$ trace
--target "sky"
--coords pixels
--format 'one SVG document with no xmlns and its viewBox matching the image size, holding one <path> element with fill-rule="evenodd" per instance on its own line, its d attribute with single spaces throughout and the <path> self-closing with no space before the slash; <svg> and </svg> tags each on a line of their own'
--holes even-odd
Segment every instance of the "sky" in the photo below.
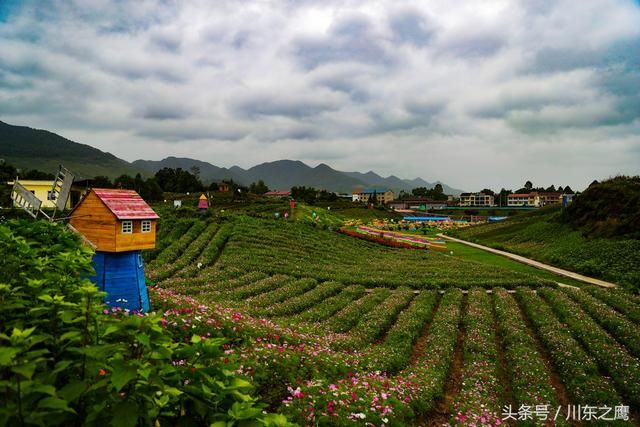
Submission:
<svg viewBox="0 0 640 427">
<path fill-rule="evenodd" d="M 119 1 L 94 0 L 36 1 L 0 0 L 0 121 L 44 129 L 112 153 L 130 162 L 137 159 L 159 160 L 167 156 L 190 157 L 226 167 L 237 165 L 244 167 L 285 158 L 301 160 L 312 166 L 323 163 L 339 169 L 438 181 L 467 190 L 518 188 L 528 179 L 537 186 L 564 185 L 582 189 L 593 180 L 621 174 L 640 174 L 640 2 L 629 0 L 470 0 L 390 1 L 373 0 Z"/>
</svg>

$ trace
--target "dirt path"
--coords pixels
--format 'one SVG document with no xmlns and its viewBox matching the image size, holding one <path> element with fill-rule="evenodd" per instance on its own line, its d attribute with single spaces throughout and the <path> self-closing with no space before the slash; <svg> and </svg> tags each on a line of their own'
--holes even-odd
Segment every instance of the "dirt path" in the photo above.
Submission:
<svg viewBox="0 0 640 427">
<path fill-rule="evenodd" d="M 410 358 L 409 366 L 414 367 L 417 363 L 419 359 L 422 354 L 427 341 L 429 336 L 429 331 L 434 318 L 436 315 L 440 305 L 442 298 L 440 297 L 436 302 L 433 308 L 432 312 L 431 317 L 424 325 L 419 338 L 415 342 L 412 349 L 412 354 Z"/>
<path fill-rule="evenodd" d="M 606 288 L 617 288 L 615 284 L 586 276 L 573 272 L 556 267 L 518 255 L 508 252 L 495 249 L 482 245 L 470 242 L 442 234 L 438 234 L 439 237 L 460 243 L 506 257 L 522 263 L 566 277 L 586 283 Z"/>
</svg>

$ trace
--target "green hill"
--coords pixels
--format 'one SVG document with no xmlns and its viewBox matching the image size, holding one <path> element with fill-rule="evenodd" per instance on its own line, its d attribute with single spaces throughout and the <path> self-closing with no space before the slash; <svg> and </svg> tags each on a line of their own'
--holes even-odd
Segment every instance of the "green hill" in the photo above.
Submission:
<svg viewBox="0 0 640 427">
<path fill-rule="evenodd" d="M 631 177 L 620 176 L 598 183 L 594 183 L 578 197 L 562 214 L 561 221 L 570 225 L 584 234 L 593 237 L 627 237 L 640 239 L 640 176 Z"/>
<path fill-rule="evenodd" d="M 6 162 L 23 169 L 36 169 L 53 174 L 61 163 L 80 177 L 91 177 L 99 175 L 104 175 L 113 178 L 123 174 L 135 175 L 139 171 L 125 161 L 111 154 L 97 149 L 87 145 L 74 142 L 51 132 L 22 126 L 15 126 L 0 121 L 0 157 Z"/>
</svg>

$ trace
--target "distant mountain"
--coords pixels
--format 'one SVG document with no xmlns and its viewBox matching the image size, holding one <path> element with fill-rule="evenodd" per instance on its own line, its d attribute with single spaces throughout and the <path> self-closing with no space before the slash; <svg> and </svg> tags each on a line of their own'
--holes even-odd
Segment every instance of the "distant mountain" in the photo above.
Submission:
<svg viewBox="0 0 640 427">
<path fill-rule="evenodd" d="M 229 168 L 221 168 L 199 160 L 184 158 L 169 157 L 159 161 L 135 160 L 133 165 L 150 173 L 154 173 L 165 167 L 174 168 L 180 168 L 188 170 L 195 166 L 200 169 L 200 178 L 207 182 L 214 182 L 226 179 L 231 179 L 243 185 L 248 185 L 261 179 L 272 189 L 287 189 L 293 186 L 308 186 L 340 192 L 350 192 L 354 187 L 363 186 L 373 186 L 390 189 L 396 192 L 403 190 L 408 192 L 412 189 L 418 187 L 426 187 L 431 188 L 436 184 L 427 182 L 420 178 L 412 180 L 404 180 L 395 176 L 383 177 L 372 171 L 366 173 L 354 172 L 343 172 L 336 170 L 325 164 L 320 164 L 315 167 L 311 167 L 300 161 L 290 160 L 281 160 L 263 163 L 250 168 L 246 170 L 237 166 Z M 443 184 L 445 193 L 459 195 L 462 191 Z"/>
<path fill-rule="evenodd" d="M 199 177 L 206 182 L 216 182 L 224 180 L 232 179 L 237 182 L 242 181 L 242 175 L 245 171 L 243 169 L 236 167 L 230 169 L 218 167 L 207 162 L 188 158 L 179 158 L 171 156 L 159 161 L 143 160 L 137 160 L 132 162 L 132 166 L 138 170 L 142 170 L 150 174 L 154 174 L 158 171 L 164 168 L 181 168 L 184 170 L 190 170 L 194 167 L 199 168 Z M 237 169 L 242 172 L 237 173 Z"/>
<path fill-rule="evenodd" d="M 19 168 L 26 169 L 36 169 L 50 173 L 55 173 L 61 163 L 76 174 L 82 177 L 91 177 L 99 175 L 105 175 L 113 178 L 123 174 L 135 175 L 138 171 L 127 162 L 111 154 L 87 145 L 77 143 L 45 130 L 32 129 L 28 127 L 11 125 L 0 121 L 0 158 Z"/>
<path fill-rule="evenodd" d="M 338 171 L 323 163 L 313 168 L 300 161 L 290 160 L 281 160 L 259 164 L 246 170 L 240 167 L 223 168 L 204 161 L 187 158 L 169 157 L 159 161 L 139 160 L 129 163 L 113 155 L 84 144 L 76 143 L 51 132 L 19 126 L 14 126 L 0 121 L 0 158 L 20 168 L 29 169 L 37 169 L 52 173 L 56 171 L 59 163 L 83 177 L 92 177 L 98 175 L 104 175 L 114 178 L 122 174 L 134 175 L 139 172 L 148 177 L 163 168 L 181 168 L 187 171 L 197 166 L 201 180 L 208 183 L 231 179 L 241 184 L 248 185 L 261 179 L 272 189 L 287 189 L 293 186 L 308 186 L 333 191 L 349 193 L 357 186 L 371 186 L 388 188 L 396 192 L 403 190 L 408 191 L 417 187 L 433 187 L 434 183 L 430 183 L 420 178 L 409 180 L 401 179 L 395 176 L 383 177 L 372 171 L 366 173 Z M 462 191 L 443 185 L 446 194 L 458 194 Z"/>
</svg>

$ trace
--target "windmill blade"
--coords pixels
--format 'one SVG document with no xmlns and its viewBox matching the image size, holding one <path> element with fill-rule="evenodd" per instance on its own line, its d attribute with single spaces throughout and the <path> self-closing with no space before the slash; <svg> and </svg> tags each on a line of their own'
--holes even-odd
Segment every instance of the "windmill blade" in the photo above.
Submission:
<svg viewBox="0 0 640 427">
<path fill-rule="evenodd" d="M 52 199 L 56 201 L 56 211 L 62 211 L 65 209 L 67 200 L 75 177 L 73 173 L 68 170 L 61 165 L 60 164 L 59 169 L 53 184 L 51 193 L 52 195 Z"/>
<path fill-rule="evenodd" d="M 12 189 L 11 196 L 13 201 L 16 206 L 21 208 L 34 218 L 37 218 L 42 203 L 43 202 L 23 186 L 17 181 L 15 181 Z"/>
</svg>

